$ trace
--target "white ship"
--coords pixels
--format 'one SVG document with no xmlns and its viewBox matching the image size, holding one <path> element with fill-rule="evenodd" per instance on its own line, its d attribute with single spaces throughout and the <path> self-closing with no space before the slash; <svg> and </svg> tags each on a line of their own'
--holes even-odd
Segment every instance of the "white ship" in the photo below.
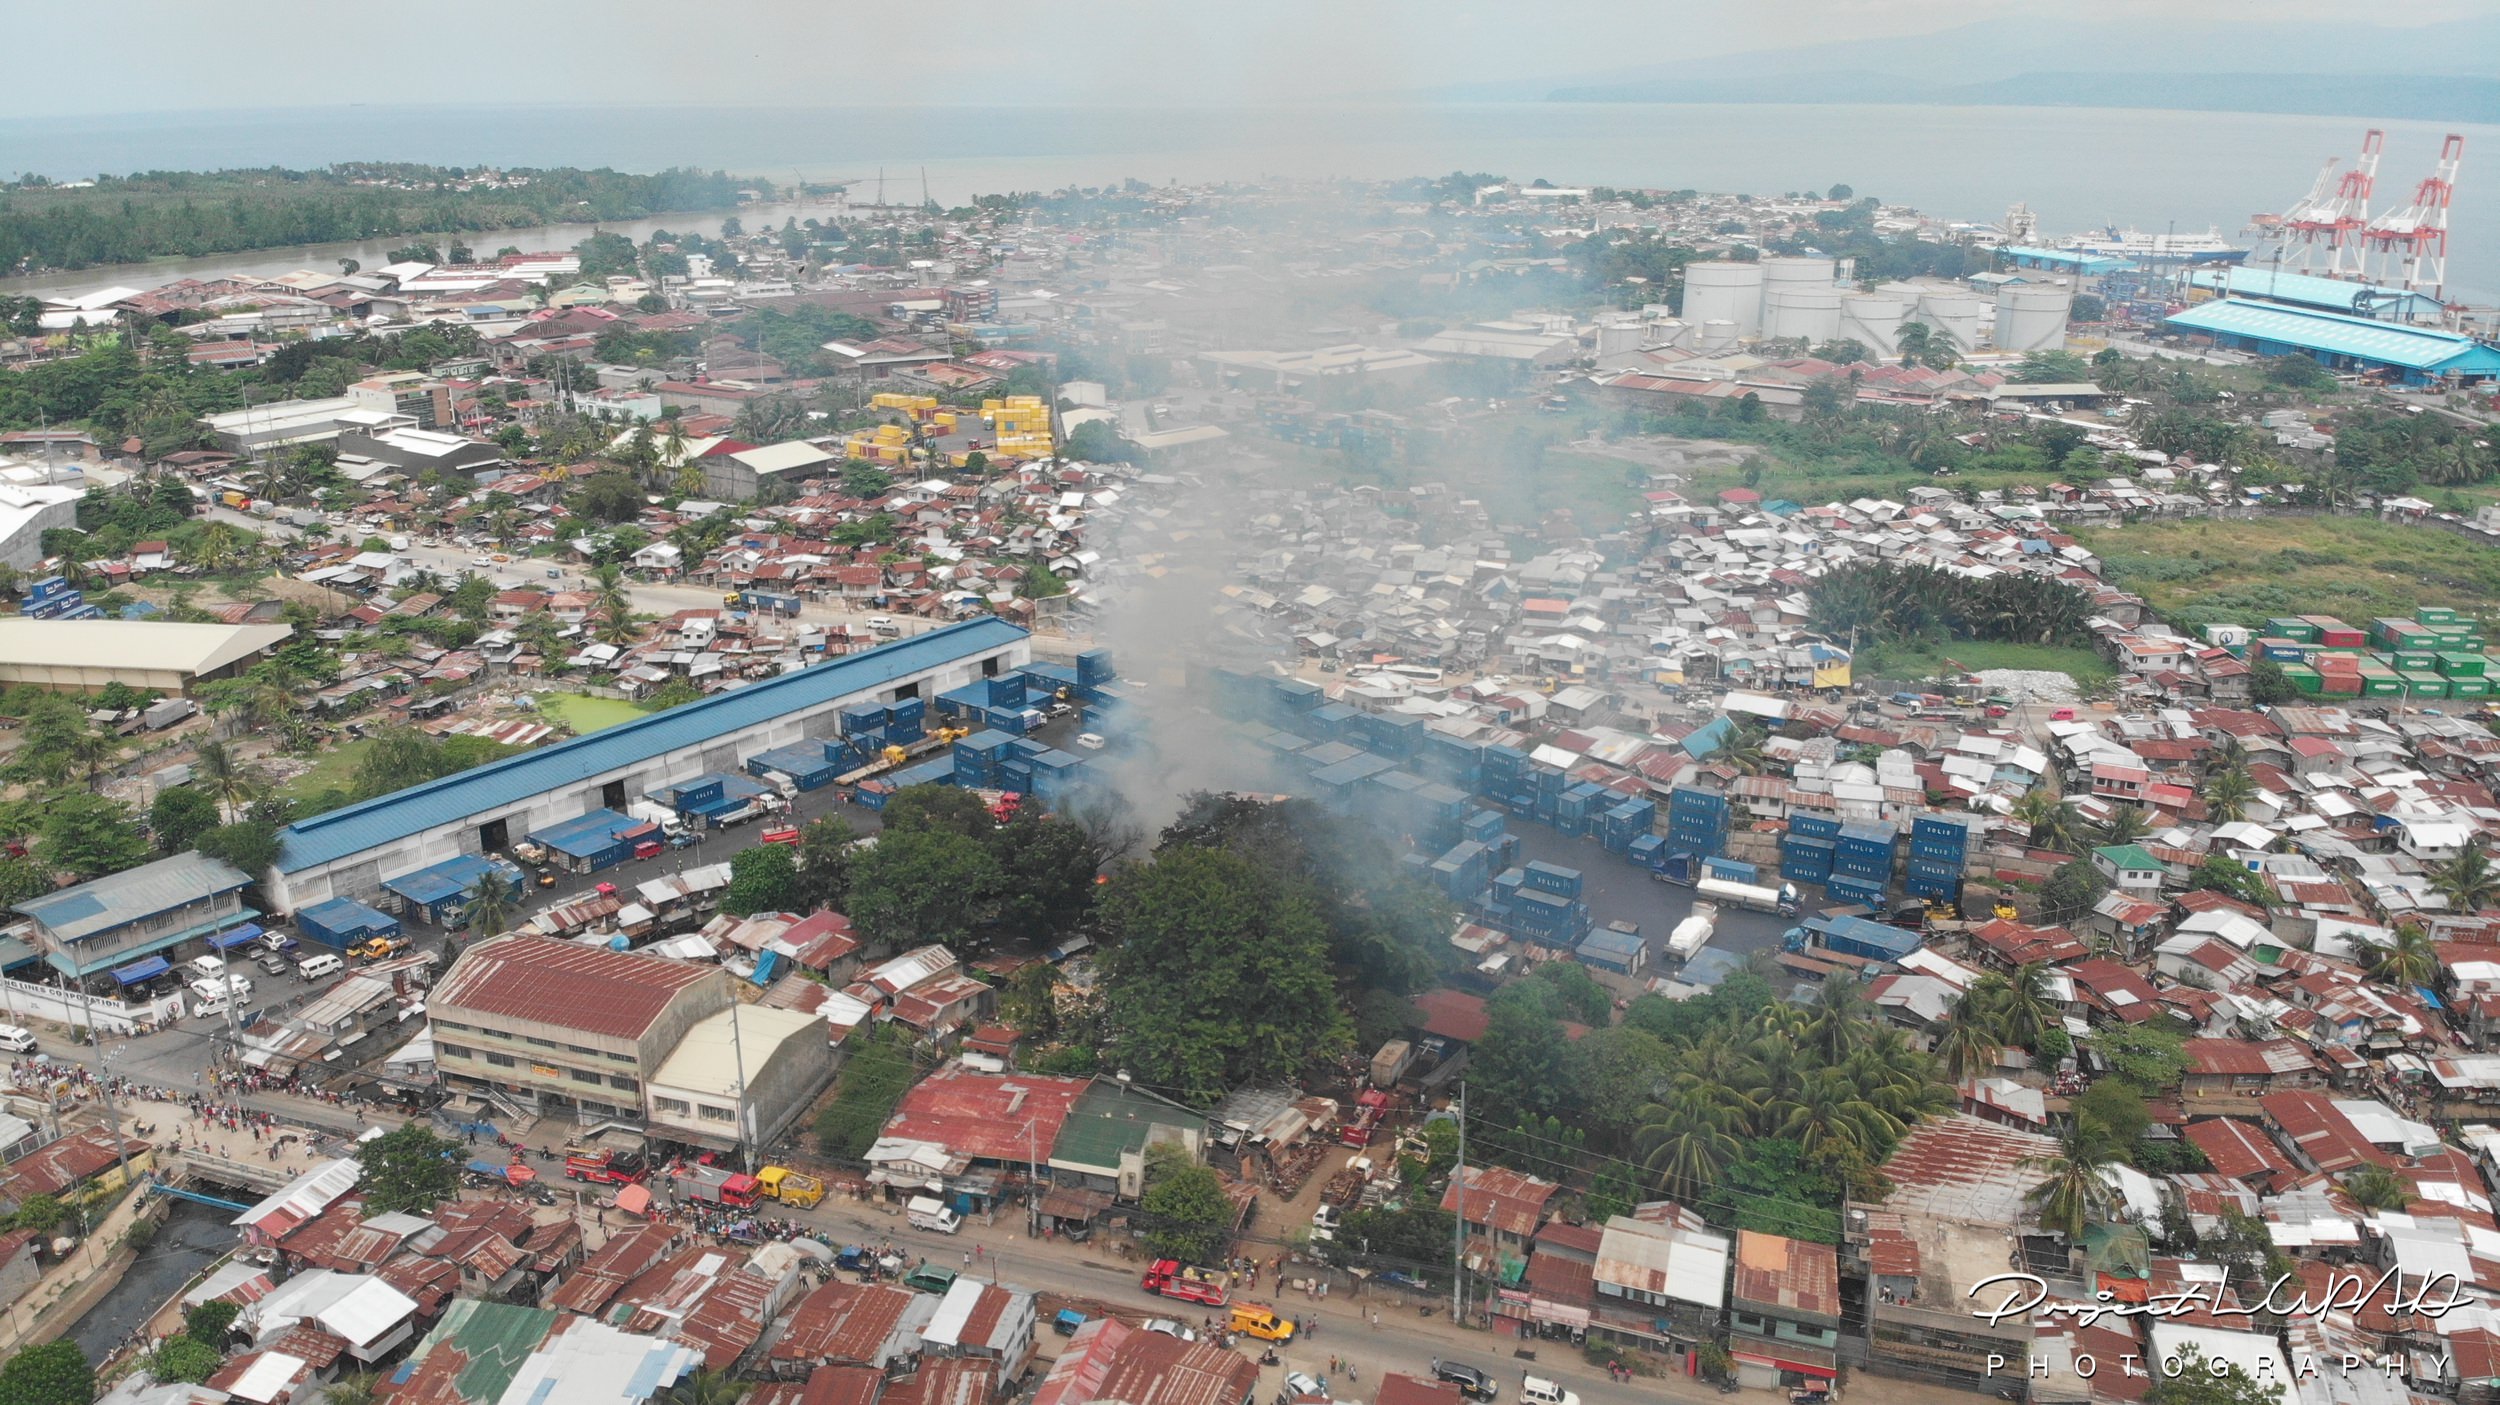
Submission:
<svg viewBox="0 0 2500 1405">
<path fill-rule="evenodd" d="M 2202 233 L 2149 234 L 2134 230 L 2121 230 L 2113 226 L 2099 233 L 2072 237 L 2053 247 L 2067 252 L 2151 262 L 2238 263 L 2251 252 L 2246 246 L 2233 244 L 2211 228 Z"/>
</svg>

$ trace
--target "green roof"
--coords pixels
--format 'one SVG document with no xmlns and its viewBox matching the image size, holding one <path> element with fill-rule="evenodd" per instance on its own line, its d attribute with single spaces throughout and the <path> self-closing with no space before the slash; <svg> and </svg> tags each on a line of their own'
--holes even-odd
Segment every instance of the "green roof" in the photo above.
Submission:
<svg viewBox="0 0 2500 1405">
<path fill-rule="evenodd" d="M 1053 1167 L 1104 1175 L 1115 1175 L 1124 1154 L 1142 1149 L 1157 1126 L 1204 1133 L 1207 1117 L 1159 1095 L 1113 1079 L 1097 1077 L 1074 1102 L 1050 1150 L 1049 1162 Z"/>
<path fill-rule="evenodd" d="M 432 1353 L 447 1346 L 459 1353 L 459 1364 L 452 1386 L 463 1401 L 491 1403 L 500 1399 L 530 1356 L 543 1344 L 560 1314 L 547 1310 L 466 1298 L 453 1300 L 438 1324 L 410 1359 L 417 1371 L 424 1371 Z"/>
<path fill-rule="evenodd" d="M 2139 845 L 2128 844 L 2098 847 L 2093 852 L 2096 857 L 2105 858 L 2114 866 L 2122 870 L 2145 870 L 2158 871 L 2164 869 L 2162 863 Z"/>
</svg>

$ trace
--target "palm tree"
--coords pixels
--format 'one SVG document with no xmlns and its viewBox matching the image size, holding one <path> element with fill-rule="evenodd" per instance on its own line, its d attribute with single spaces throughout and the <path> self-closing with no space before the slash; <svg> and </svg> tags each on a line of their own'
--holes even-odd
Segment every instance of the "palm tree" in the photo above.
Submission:
<svg viewBox="0 0 2500 1405">
<path fill-rule="evenodd" d="M 698 1369 L 663 1392 L 665 1405 L 733 1405 L 747 1393 L 748 1385 L 729 1374 L 708 1369 Z"/>
<path fill-rule="evenodd" d="M 196 749 L 193 773 L 203 788 L 218 801 L 222 818 L 230 823 L 256 787 L 256 774 L 236 756 L 223 740 L 209 740 Z"/>
<path fill-rule="evenodd" d="M 2045 787 L 2033 787 L 2016 800 L 2010 816 L 2028 827 L 2028 842 L 2034 847 L 2072 853 L 2075 849 L 2079 818 L 2073 807 Z"/>
<path fill-rule="evenodd" d="M 2419 923 L 2406 923 L 2396 928 L 2393 941 L 2389 945 L 2369 947 L 2364 963 L 2374 978 L 2399 987 L 2429 985 L 2437 979 L 2441 965 L 2438 947 Z"/>
<path fill-rule="evenodd" d="M 1867 1029 L 1858 984 L 1847 980 L 1828 980 L 1823 982 L 1810 1009 L 1809 1046 L 1825 1064 L 1839 1064 L 1862 1044 Z"/>
<path fill-rule="evenodd" d="M 512 885 L 496 873 L 489 872 L 481 875 L 467 907 L 463 926 L 472 940 L 501 933 L 510 914 L 516 894 Z"/>
<path fill-rule="evenodd" d="M 599 567 L 595 573 L 594 613 L 597 617 L 593 632 L 601 641 L 619 645 L 631 642 L 635 637 L 631 596 L 624 583 L 621 567 L 611 563 Z"/>
<path fill-rule="evenodd" d="M 2371 1164 L 2356 1172 L 2342 1183 L 2342 1189 L 2361 1209 L 2381 1212 L 2402 1210 L 2414 1199 L 2414 1186 L 2392 1169 Z"/>
<path fill-rule="evenodd" d="M 71 771 L 79 775 L 90 790 L 97 789 L 103 772 L 115 758 L 120 748 L 120 739 L 89 725 L 64 739 L 63 754 Z"/>
<path fill-rule="evenodd" d="M 2102 846 L 2126 845 L 2134 843 L 2151 831 L 2151 819 L 2140 806 L 2121 806 L 2113 810 L 2107 820 L 2098 827 L 2098 833 Z"/>
<path fill-rule="evenodd" d="M 2500 896 L 2500 871 L 2494 870 L 2486 854 L 2479 847 L 2469 846 L 2455 858 L 2438 866 L 2430 875 L 2430 887 L 2443 897 L 2460 913 L 2473 913 L 2489 905 L 2496 896 Z"/>
<path fill-rule="evenodd" d="M 1994 989 L 1992 1011 L 1999 1034 L 2008 1042 L 2027 1048 L 2035 1047 L 2047 1030 L 2057 1026 L 2062 1018 L 2048 991 L 2046 962 L 2024 963 Z"/>
<path fill-rule="evenodd" d="M 1774 1135 L 1795 1140 L 1809 1157 L 1831 1148 L 1849 1148 L 1875 1162 L 1907 1128 L 1906 1120 L 1884 1110 L 1839 1069 L 1818 1069 L 1807 1076 Z"/>
<path fill-rule="evenodd" d="M 2234 765 L 2223 770 L 2211 777 L 2203 791 L 2210 819 L 2227 824 L 2241 819 L 2248 804 L 2257 795 L 2257 787 L 2245 766 Z"/>
<path fill-rule="evenodd" d="M 2037 1210 L 2043 1227 L 2063 1234 L 2070 1243 L 2080 1241 L 2091 1223 L 2105 1214 L 2115 1200 L 2102 1172 L 2114 1157 L 2105 1142 L 2079 1125 L 2065 1131 L 2054 1154 L 2022 1161 L 2024 1167 L 2046 1171 L 2046 1177 L 2025 1196 Z"/>
<path fill-rule="evenodd" d="M 2003 1042 L 1997 1037 L 1994 1020 L 1973 991 L 1966 991 L 1957 998 L 1933 1049 L 1948 1078 L 1958 1086 L 1972 1077 L 1992 1071 L 1999 1057 Z"/>
<path fill-rule="evenodd" d="M 1918 363 L 1938 339 L 1933 328 L 1922 322 L 1913 321 L 1902 324 L 1896 331 L 1896 348 L 1901 366 L 1906 368 Z"/>
<path fill-rule="evenodd" d="M 1697 1081 L 1688 1081 L 1671 1092 L 1665 1102 L 1643 1106 L 1638 1116 L 1634 1147 L 1640 1163 L 1666 1196 L 1689 1201 L 1706 1192 L 1743 1150 L 1737 1111 Z"/>
<path fill-rule="evenodd" d="M 1765 761 L 1763 748 L 1768 735 L 1763 729 L 1737 721 L 1733 726 L 1719 758 L 1741 773 L 1748 775 L 1760 774 Z"/>
</svg>

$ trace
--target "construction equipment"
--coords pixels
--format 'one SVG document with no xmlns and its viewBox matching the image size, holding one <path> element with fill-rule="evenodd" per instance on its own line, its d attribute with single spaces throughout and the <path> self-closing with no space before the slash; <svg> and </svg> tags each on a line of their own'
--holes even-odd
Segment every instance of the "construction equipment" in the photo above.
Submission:
<svg viewBox="0 0 2500 1405">
<path fill-rule="evenodd" d="M 2012 921 L 2019 919 L 2019 910 L 2009 902 L 1999 900 L 1992 906 L 1992 915 L 1996 920 Z"/>
<path fill-rule="evenodd" d="M 824 1181 L 780 1165 L 766 1165 L 757 1172 L 756 1179 L 763 1193 L 785 1205 L 800 1208 L 811 1208 L 822 1201 L 826 1190 Z"/>
<path fill-rule="evenodd" d="M 1024 797 L 1020 792 L 1003 792 L 990 808 L 991 816 L 996 824 L 1003 827 L 1012 822 L 1020 812 Z"/>
</svg>

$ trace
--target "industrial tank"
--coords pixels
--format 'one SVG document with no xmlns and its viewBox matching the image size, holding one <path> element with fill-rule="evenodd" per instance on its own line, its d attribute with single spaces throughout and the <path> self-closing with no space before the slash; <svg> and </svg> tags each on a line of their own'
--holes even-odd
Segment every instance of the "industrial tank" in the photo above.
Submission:
<svg viewBox="0 0 2500 1405">
<path fill-rule="evenodd" d="M 1684 271 L 1685 291 L 1682 316 L 1685 321 L 1699 326 L 1721 321 L 1734 325 L 1738 335 L 1750 335 L 1760 328 L 1764 268 L 1758 263 L 1704 262 L 1688 265 Z"/>
<path fill-rule="evenodd" d="M 1899 328 L 1908 317 L 1910 302 L 1902 297 L 1879 294 L 1862 294 L 1843 298 L 1841 310 L 1840 336 L 1857 340 L 1879 355 L 1889 357 L 1897 352 Z"/>
<path fill-rule="evenodd" d="M 1765 335 L 1775 338 L 1801 338 L 1811 342 L 1826 341 L 1838 336 L 1840 331 L 1842 295 L 1839 290 L 1827 284 L 1819 286 L 1792 284 L 1784 287 L 1775 285 L 1765 290 Z"/>
<path fill-rule="evenodd" d="M 2010 284 L 2000 288 L 1997 300 L 1995 342 L 2000 351 L 2027 352 L 2062 349 L 2072 301 L 2072 290 L 2064 288 Z"/>
<path fill-rule="evenodd" d="M 1636 320 L 1599 326 L 1596 330 L 1596 353 L 1603 356 L 1636 350 L 1645 342 L 1647 334 L 1643 325 Z"/>
<path fill-rule="evenodd" d="M 1800 286 L 1830 288 L 1836 282 L 1836 265 L 1834 259 L 1818 257 L 1775 257 L 1761 260 L 1766 294 L 1779 288 Z"/>
<path fill-rule="evenodd" d="M 1646 323 L 1646 345 L 1651 347 L 1686 348 L 1694 342 L 1695 326 L 1689 322 L 1672 318 L 1659 318 Z"/>
<path fill-rule="evenodd" d="M 1982 314 L 1985 304 L 1977 295 L 1967 293 L 1931 291 L 1920 297 L 1916 319 L 1945 335 L 1956 349 L 1967 352 L 1980 345 Z"/>
<path fill-rule="evenodd" d="M 1721 351 L 1733 345 L 1740 335 L 1738 324 L 1728 319 L 1715 319 L 1699 324 L 1700 330 L 1696 349 L 1708 352 Z"/>
</svg>

